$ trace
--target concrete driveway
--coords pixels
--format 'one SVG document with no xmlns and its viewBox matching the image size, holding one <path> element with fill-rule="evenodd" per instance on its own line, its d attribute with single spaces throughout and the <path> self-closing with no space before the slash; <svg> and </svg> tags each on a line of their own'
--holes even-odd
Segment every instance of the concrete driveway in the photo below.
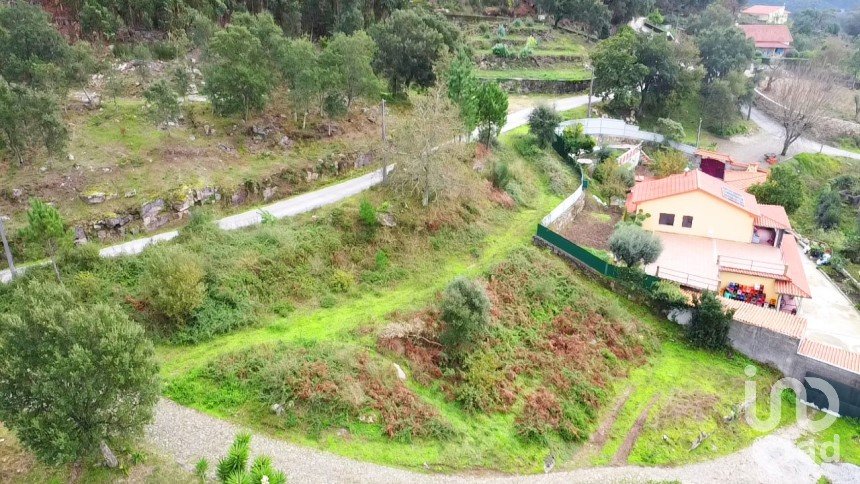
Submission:
<svg viewBox="0 0 860 484">
<path fill-rule="evenodd" d="M 818 269 L 813 261 L 806 257 L 802 257 L 805 270 L 811 290 L 812 300 L 803 300 L 798 313 L 807 319 L 808 323 L 806 337 L 810 339 L 860 353 L 860 313 L 827 276 Z"/>
<path fill-rule="evenodd" d="M 753 108 L 750 119 L 760 128 L 756 133 L 749 135 L 735 136 L 728 139 L 717 139 L 718 151 L 731 155 L 739 161 L 748 162 L 762 162 L 764 153 L 781 153 L 784 136 L 784 131 L 783 127 L 758 109 Z M 787 159 L 797 154 L 810 152 L 815 153 L 822 152 L 829 155 L 856 159 L 860 159 L 860 154 L 825 145 L 805 138 L 800 138 L 789 147 Z"/>
</svg>

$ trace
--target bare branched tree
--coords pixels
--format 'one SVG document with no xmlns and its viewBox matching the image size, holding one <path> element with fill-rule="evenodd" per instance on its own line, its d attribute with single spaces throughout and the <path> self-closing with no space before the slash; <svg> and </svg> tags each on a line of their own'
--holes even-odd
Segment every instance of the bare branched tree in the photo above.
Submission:
<svg viewBox="0 0 860 484">
<path fill-rule="evenodd" d="M 443 190 L 455 188 L 457 176 L 461 171 L 462 158 L 466 145 L 455 140 L 464 130 L 458 110 L 450 101 L 443 87 L 439 86 L 429 89 L 426 94 L 416 97 L 412 113 L 397 120 L 392 135 L 392 156 L 396 162 L 396 168 L 391 176 L 391 184 L 394 189 L 410 195 L 420 194 L 424 207 Z"/>
<path fill-rule="evenodd" d="M 834 86 L 838 81 L 833 73 L 815 64 L 810 63 L 786 69 L 783 76 L 772 88 L 770 96 L 775 105 L 773 111 L 775 120 L 781 124 L 785 131 L 785 138 L 781 155 L 785 156 L 791 144 L 825 118 L 827 106 L 831 103 L 835 94 Z"/>
</svg>

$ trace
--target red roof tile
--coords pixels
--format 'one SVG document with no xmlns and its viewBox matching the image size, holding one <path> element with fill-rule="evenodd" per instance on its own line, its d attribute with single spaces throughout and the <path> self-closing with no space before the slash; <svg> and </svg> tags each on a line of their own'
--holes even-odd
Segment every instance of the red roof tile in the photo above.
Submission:
<svg viewBox="0 0 860 484">
<path fill-rule="evenodd" d="M 735 310 L 734 319 L 740 322 L 754 326 L 760 327 L 795 338 L 800 339 L 803 335 L 806 329 L 807 323 L 806 319 L 800 316 L 735 300 L 726 299 L 721 297 L 721 301 L 725 307 Z"/>
<path fill-rule="evenodd" d="M 785 211 L 784 207 L 777 205 L 769 205 L 759 204 L 760 215 L 755 220 L 754 225 L 761 227 L 766 227 L 787 230 L 791 230 L 791 224 Z"/>
<path fill-rule="evenodd" d="M 793 40 L 791 33 L 786 25 L 741 25 L 738 27 L 743 30 L 747 37 L 753 39 L 757 47 L 775 48 L 784 47 L 789 47 Z M 767 43 L 773 45 L 765 45 L 761 43 Z"/>
<path fill-rule="evenodd" d="M 860 353 L 852 352 L 848 350 L 820 342 L 807 339 L 802 339 L 799 345 L 798 354 L 850 371 L 854 373 L 860 374 Z"/>
<path fill-rule="evenodd" d="M 768 175 L 767 172 L 761 171 L 735 171 L 729 170 L 724 173 L 724 181 L 729 185 L 736 189 L 745 191 L 752 185 L 763 183 L 767 180 Z"/>
<path fill-rule="evenodd" d="M 767 15 L 778 12 L 784 9 L 784 6 L 758 5 L 753 5 L 742 11 L 742 13 L 750 15 Z"/>
<path fill-rule="evenodd" d="M 639 203 L 650 200 L 658 199 L 699 190 L 703 191 L 729 204 L 742 209 L 755 216 L 760 214 L 755 197 L 745 192 L 738 191 L 721 180 L 706 174 L 698 170 L 694 170 L 681 174 L 673 175 L 661 179 L 649 180 L 637 183 L 633 188 L 628 196 L 626 205 L 628 212 L 635 212 Z"/>
<path fill-rule="evenodd" d="M 800 250 L 796 242 L 794 235 L 787 233 L 783 236 L 780 248 L 783 255 L 783 259 L 787 267 L 786 275 L 789 279 L 790 283 L 778 281 L 776 284 L 776 291 L 781 294 L 785 294 L 807 298 L 811 298 L 811 292 L 803 266 Z"/>
</svg>

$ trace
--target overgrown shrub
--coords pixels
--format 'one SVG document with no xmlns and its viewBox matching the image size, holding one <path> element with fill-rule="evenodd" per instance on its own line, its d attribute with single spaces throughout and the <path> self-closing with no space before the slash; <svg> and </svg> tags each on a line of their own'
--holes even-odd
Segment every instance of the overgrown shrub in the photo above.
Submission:
<svg viewBox="0 0 860 484">
<path fill-rule="evenodd" d="M 502 58 L 508 58 L 512 56 L 512 53 L 507 44 L 501 43 L 497 43 L 491 49 L 494 56 Z"/>
<path fill-rule="evenodd" d="M 819 227 L 826 230 L 837 228 L 840 222 L 842 207 L 842 201 L 840 196 L 835 190 L 826 190 L 820 194 L 815 214 L 816 222 Z"/>
<path fill-rule="evenodd" d="M 359 217 L 362 223 L 367 227 L 372 229 L 378 226 L 379 224 L 377 217 L 377 210 L 369 199 L 364 198 L 360 201 L 359 208 Z"/>
<path fill-rule="evenodd" d="M 562 137 L 566 150 L 570 153 L 577 155 L 581 152 L 588 153 L 592 152 L 597 143 L 595 138 L 584 133 L 584 128 L 580 123 L 572 126 L 569 126 L 563 130 Z"/>
<path fill-rule="evenodd" d="M 662 251 L 662 244 L 659 238 L 655 235 L 642 229 L 639 225 L 621 223 L 616 228 L 609 240 L 610 249 L 614 255 L 623 261 L 627 267 L 634 267 L 641 263 L 646 265 L 656 261 Z"/>
<path fill-rule="evenodd" d="M 650 167 L 651 169 L 658 178 L 663 178 L 675 174 L 679 174 L 684 172 L 688 165 L 688 161 L 685 154 L 677 150 L 671 149 L 659 149 L 653 156 L 653 162 Z"/>
<path fill-rule="evenodd" d="M 145 268 L 141 280 L 144 296 L 154 310 L 167 322 L 170 328 L 177 329 L 185 325 L 202 305 L 206 292 L 204 280 L 205 273 L 199 257 L 179 246 L 151 248 L 146 255 Z"/>
<path fill-rule="evenodd" d="M 362 349 L 331 344 L 308 343 L 302 346 L 262 345 L 237 353 L 225 355 L 208 366 L 206 376 L 213 383 L 243 388 L 246 398 L 253 398 L 257 405 L 277 406 L 280 421 L 285 427 L 300 429 L 315 438 L 326 429 L 365 425 L 370 429 L 379 429 L 388 438 L 404 442 L 419 438 L 446 439 L 454 431 L 439 413 L 410 390 L 397 376 L 391 364 Z"/>
<path fill-rule="evenodd" d="M 666 310 L 684 306 L 688 303 L 688 299 L 686 295 L 682 293 L 678 284 L 670 281 L 662 280 L 651 288 L 651 297 L 659 308 Z"/>
<path fill-rule="evenodd" d="M 794 166 L 782 165 L 775 165 L 771 171 L 767 181 L 761 184 L 751 186 L 748 190 L 751 194 L 755 195 L 759 203 L 778 205 L 782 205 L 788 214 L 792 214 L 801 206 L 804 196 L 804 185 L 797 171 Z"/>
<path fill-rule="evenodd" d="M 445 290 L 440 306 L 441 318 L 445 323 L 445 328 L 440 337 L 442 343 L 446 353 L 452 363 L 456 364 L 460 362 L 479 338 L 485 331 L 489 321 L 490 302 L 483 287 L 471 280 L 462 277 L 454 280 Z"/>
<path fill-rule="evenodd" d="M 512 180 L 513 176 L 510 170 L 508 163 L 503 161 L 498 161 L 493 164 L 491 175 L 491 181 L 494 187 L 504 191 Z"/>
<path fill-rule="evenodd" d="M 702 295 L 694 300 L 693 318 L 687 328 L 687 338 L 693 344 L 703 348 L 715 350 L 723 348 L 726 344 L 728 333 L 734 312 L 733 310 L 726 310 L 715 294 L 710 291 L 705 291 Z"/>
</svg>

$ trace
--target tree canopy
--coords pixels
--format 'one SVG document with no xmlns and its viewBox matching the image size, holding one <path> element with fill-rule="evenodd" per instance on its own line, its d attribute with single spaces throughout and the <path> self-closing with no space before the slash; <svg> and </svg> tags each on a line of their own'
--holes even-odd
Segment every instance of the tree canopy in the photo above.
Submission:
<svg viewBox="0 0 860 484">
<path fill-rule="evenodd" d="M 102 304 L 84 305 L 76 302 L 69 291 L 57 285 L 33 281 L 16 291 L 13 312 L 0 315 L 0 349 L 3 355 L 0 367 L 0 420 L 17 435 L 18 439 L 42 461 L 56 463 L 76 461 L 93 455 L 101 446 L 121 443 L 141 432 L 150 418 L 159 394 L 158 372 L 153 347 L 140 326 L 130 320 L 122 310 Z"/>
<path fill-rule="evenodd" d="M 610 249 L 615 256 L 621 260 L 629 267 L 634 267 L 641 263 L 646 265 L 656 261 L 662 251 L 662 243 L 655 235 L 642 229 L 639 225 L 622 223 L 618 225 L 610 237 L 609 242 Z"/>
<path fill-rule="evenodd" d="M 377 42 L 378 50 L 373 65 L 378 74 L 388 79 L 391 91 L 397 93 L 413 85 L 424 87 L 432 85 L 435 81 L 434 65 L 445 52 L 457 52 L 460 42 L 459 31 L 449 22 L 436 14 L 414 10 L 398 10 L 383 22 L 370 28 L 370 35 Z"/>
<path fill-rule="evenodd" d="M 0 75 L 0 149 L 11 153 L 20 164 L 24 164 L 28 156 L 32 151 L 43 148 L 52 154 L 59 154 L 65 149 L 68 138 L 68 132 L 60 112 L 60 107 L 57 96 L 19 84 L 10 84 Z"/>
</svg>

